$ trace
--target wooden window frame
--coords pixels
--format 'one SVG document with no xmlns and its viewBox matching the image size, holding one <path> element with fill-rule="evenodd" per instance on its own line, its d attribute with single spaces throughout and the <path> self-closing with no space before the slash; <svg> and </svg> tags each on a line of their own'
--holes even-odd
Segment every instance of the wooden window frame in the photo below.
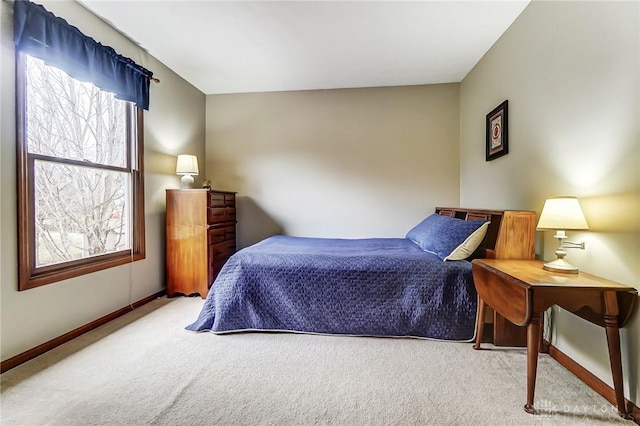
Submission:
<svg viewBox="0 0 640 426">
<path fill-rule="evenodd" d="M 127 104 L 127 149 L 135 155 L 128 155 L 128 165 L 130 170 L 132 206 L 131 228 L 132 240 L 130 249 L 36 268 L 35 212 L 34 167 L 34 154 L 29 155 L 27 151 L 26 110 L 27 81 L 26 76 L 26 54 L 16 51 L 16 119 L 17 163 L 18 271 L 18 290 L 21 291 L 64 280 L 140 260 L 146 258 L 145 239 L 144 179 L 143 110 L 130 103 Z M 77 164 L 85 166 L 82 162 L 61 160 L 61 163 Z M 135 130 L 135 135 L 130 134 Z"/>
</svg>

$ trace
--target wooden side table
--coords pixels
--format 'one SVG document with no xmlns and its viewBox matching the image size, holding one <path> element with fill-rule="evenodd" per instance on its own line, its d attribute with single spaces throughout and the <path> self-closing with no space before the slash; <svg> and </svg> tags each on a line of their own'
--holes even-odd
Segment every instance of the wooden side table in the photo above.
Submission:
<svg viewBox="0 0 640 426">
<path fill-rule="evenodd" d="M 627 323 L 636 302 L 638 292 L 634 288 L 585 273 L 571 274 L 564 274 L 547 271 L 542 268 L 543 262 L 532 260 L 479 259 L 472 261 L 474 282 L 480 298 L 476 335 L 477 339 L 473 349 L 479 349 L 484 325 L 484 312 L 487 304 L 514 324 L 527 327 L 527 400 L 524 408 L 527 413 L 534 413 L 534 397 L 538 354 L 541 338 L 541 319 L 545 310 L 553 305 L 557 305 L 588 321 L 605 328 L 618 412 L 624 418 L 629 418 L 624 399 L 619 329 Z"/>
</svg>

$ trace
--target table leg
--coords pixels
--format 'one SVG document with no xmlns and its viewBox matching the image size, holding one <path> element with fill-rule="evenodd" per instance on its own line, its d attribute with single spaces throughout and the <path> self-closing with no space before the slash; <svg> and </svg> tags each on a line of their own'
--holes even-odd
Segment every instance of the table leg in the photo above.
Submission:
<svg viewBox="0 0 640 426">
<path fill-rule="evenodd" d="M 608 346 L 609 356 L 613 379 L 617 407 L 619 415 L 624 418 L 628 418 L 629 414 L 627 413 L 623 390 L 623 381 L 620 344 L 618 321 L 619 310 L 618 309 L 617 296 L 615 292 L 604 292 L 605 302 L 605 313 L 604 318 L 606 334 Z"/>
<path fill-rule="evenodd" d="M 527 400 L 524 409 L 526 412 L 531 414 L 535 413 L 534 404 L 535 383 L 536 381 L 538 355 L 540 340 L 541 325 L 540 322 L 540 313 L 532 313 L 530 322 L 527 327 Z"/>
<path fill-rule="evenodd" d="M 486 304 L 480 297 L 479 299 L 477 324 L 476 329 L 476 341 L 473 349 L 477 350 L 481 349 L 480 347 L 483 336 L 484 329 L 485 315 Z"/>
<path fill-rule="evenodd" d="M 539 342 L 539 353 L 545 353 L 549 351 L 545 351 L 544 338 L 543 334 L 544 334 L 545 323 L 544 318 L 544 311 L 540 316 L 540 321 Z"/>
</svg>

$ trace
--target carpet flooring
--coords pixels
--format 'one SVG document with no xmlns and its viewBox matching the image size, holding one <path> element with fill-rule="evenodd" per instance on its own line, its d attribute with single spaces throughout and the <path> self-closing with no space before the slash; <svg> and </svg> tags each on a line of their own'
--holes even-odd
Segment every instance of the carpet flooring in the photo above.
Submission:
<svg viewBox="0 0 640 426">
<path fill-rule="evenodd" d="M 285 333 L 242 333 L 223 335 L 189 333 L 183 328 L 195 319 L 203 303 L 199 298 L 161 298 L 3 374 L 1 378 L 1 425 L 271 425 L 499 425 L 634 424 L 617 417 L 615 408 L 547 355 L 540 355 L 535 404 L 540 413 L 531 415 L 524 412 L 526 376 L 526 350 L 488 347 L 492 350 L 473 351 L 470 343 L 455 343 L 410 339 L 328 336 Z"/>
</svg>

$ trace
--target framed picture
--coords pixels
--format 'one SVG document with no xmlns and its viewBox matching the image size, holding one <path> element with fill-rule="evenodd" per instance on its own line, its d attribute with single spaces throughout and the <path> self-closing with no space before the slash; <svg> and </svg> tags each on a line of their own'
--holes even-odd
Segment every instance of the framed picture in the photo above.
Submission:
<svg viewBox="0 0 640 426">
<path fill-rule="evenodd" d="M 502 156 L 508 154 L 508 100 L 506 100 L 486 115 L 486 161 L 490 161 Z"/>
</svg>

